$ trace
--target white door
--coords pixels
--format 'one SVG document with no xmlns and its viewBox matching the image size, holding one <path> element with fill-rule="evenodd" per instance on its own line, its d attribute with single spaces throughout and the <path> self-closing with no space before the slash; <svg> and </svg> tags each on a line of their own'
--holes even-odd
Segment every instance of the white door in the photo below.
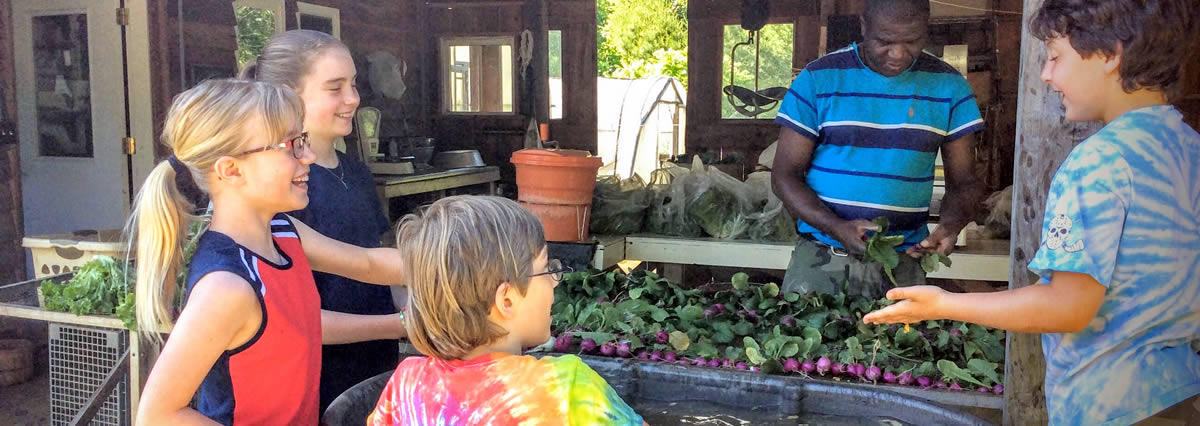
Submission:
<svg viewBox="0 0 1200 426">
<path fill-rule="evenodd" d="M 140 45 L 149 43 L 145 40 L 144 3 L 134 11 L 140 26 L 133 32 L 118 24 L 117 11 L 122 5 L 122 0 L 14 0 L 12 4 L 21 163 L 24 223 L 27 237 L 87 229 L 119 229 L 127 216 L 131 184 L 139 186 L 152 161 L 151 137 L 138 141 L 137 156 L 126 155 L 122 143 L 123 137 L 145 135 L 151 123 L 128 124 L 126 100 L 127 86 L 139 88 L 131 93 L 147 92 L 141 104 L 129 105 L 128 111 L 149 121 L 147 59 Z M 132 57 L 123 49 L 123 32 L 141 37 Z M 126 60 L 137 70 L 126 83 Z"/>
</svg>

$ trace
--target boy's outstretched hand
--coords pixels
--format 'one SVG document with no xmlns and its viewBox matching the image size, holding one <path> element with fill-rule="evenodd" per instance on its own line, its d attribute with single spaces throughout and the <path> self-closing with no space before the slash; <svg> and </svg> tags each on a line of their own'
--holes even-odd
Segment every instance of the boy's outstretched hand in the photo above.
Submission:
<svg viewBox="0 0 1200 426">
<path fill-rule="evenodd" d="M 923 286 L 903 287 L 893 288 L 887 292 L 886 298 L 890 300 L 899 300 L 899 302 L 885 308 L 867 314 L 862 320 L 866 323 L 899 323 L 910 324 L 932 319 L 941 319 L 940 306 L 943 296 L 948 293 L 937 286 L 921 285 Z"/>
</svg>

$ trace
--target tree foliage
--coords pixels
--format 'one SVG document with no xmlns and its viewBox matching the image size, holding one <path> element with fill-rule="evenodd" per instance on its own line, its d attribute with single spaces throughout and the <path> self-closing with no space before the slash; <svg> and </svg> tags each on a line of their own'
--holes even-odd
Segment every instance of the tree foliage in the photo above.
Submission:
<svg viewBox="0 0 1200 426">
<path fill-rule="evenodd" d="M 677 78 L 687 87 L 687 0 L 599 0 L 597 4 L 598 34 L 598 67 L 601 77 L 638 78 L 656 75 L 665 75 Z"/>
<path fill-rule="evenodd" d="M 236 7 L 235 11 L 237 26 L 237 46 L 236 56 L 239 68 L 244 65 L 260 53 L 275 30 L 275 16 L 271 10 L 248 7 Z"/>
</svg>

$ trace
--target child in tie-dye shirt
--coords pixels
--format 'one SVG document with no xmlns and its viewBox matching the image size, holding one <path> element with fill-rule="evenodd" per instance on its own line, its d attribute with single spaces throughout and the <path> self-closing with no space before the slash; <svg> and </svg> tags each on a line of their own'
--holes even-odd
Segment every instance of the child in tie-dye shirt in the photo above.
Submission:
<svg viewBox="0 0 1200 426">
<path fill-rule="evenodd" d="M 1168 103 L 1166 93 L 1180 81 L 1180 64 L 1196 34 L 1198 7 L 1195 0 L 1047 0 L 1029 24 L 1033 34 L 1047 43 L 1047 59 L 1041 78 L 1062 95 L 1068 121 L 1104 121 L 1105 127 L 1075 147 L 1054 176 L 1047 201 L 1039 249 L 1028 268 L 1042 277 L 1041 284 L 998 293 L 951 294 L 927 287 L 898 288 L 888 292 L 889 299 L 906 299 L 864 318 L 869 322 L 911 322 L 944 317 L 1020 332 L 1043 333 L 1046 405 L 1051 425 L 1125 425 L 1147 420 L 1170 424 L 1192 424 L 1200 418 L 1200 358 L 1193 343 L 1200 335 L 1200 133 L 1183 122 L 1182 114 Z"/>
<path fill-rule="evenodd" d="M 565 270 L 557 260 L 548 259 L 543 230 L 538 219 L 510 200 L 497 197 L 459 196 L 440 199 L 420 213 L 403 218 L 397 234 L 398 246 L 405 248 L 406 282 L 411 283 L 407 326 L 411 342 L 425 357 L 410 357 L 401 362 L 386 386 L 367 424 L 374 425 L 643 425 L 643 421 L 599 375 L 574 355 L 540 358 L 522 355 L 522 349 L 548 341 L 554 289 Z"/>
</svg>

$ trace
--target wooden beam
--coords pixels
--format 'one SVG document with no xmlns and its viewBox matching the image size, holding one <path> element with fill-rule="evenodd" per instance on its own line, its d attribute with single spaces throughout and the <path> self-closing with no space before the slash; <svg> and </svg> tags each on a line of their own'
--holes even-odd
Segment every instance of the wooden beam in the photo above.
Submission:
<svg viewBox="0 0 1200 426">
<path fill-rule="evenodd" d="M 1012 270 L 1010 290 L 1036 284 L 1036 277 L 1026 268 L 1040 244 L 1040 236 L 1048 190 L 1054 173 L 1075 145 L 1101 127 L 1096 123 L 1074 123 L 1066 121 L 1062 111 L 1060 96 L 1051 90 L 1039 77 L 1046 57 L 1044 43 L 1023 30 L 1022 35 L 1016 146 L 1015 153 L 1011 248 Z M 1041 335 L 1008 332 L 1006 352 L 1004 425 L 1035 425 L 1047 423 L 1044 388 L 1045 363 L 1041 346 Z M 1044 0 L 1024 0 L 1024 23 L 1041 5 Z"/>
</svg>

